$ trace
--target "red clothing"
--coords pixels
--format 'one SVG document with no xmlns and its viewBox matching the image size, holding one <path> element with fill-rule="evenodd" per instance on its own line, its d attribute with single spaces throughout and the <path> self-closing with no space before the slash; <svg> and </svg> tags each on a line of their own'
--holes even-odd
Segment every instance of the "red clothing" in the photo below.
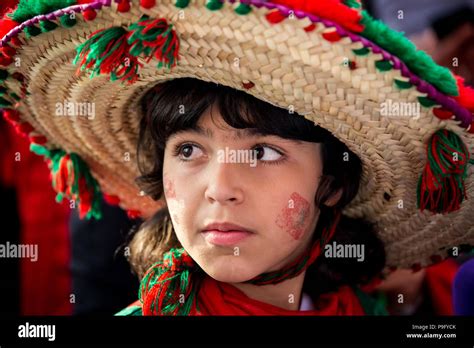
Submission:
<svg viewBox="0 0 474 348">
<path fill-rule="evenodd" d="M 69 269 L 69 260 L 70 252 L 69 243 L 68 222 L 70 210 L 67 203 L 59 204 L 55 202 L 55 193 L 51 185 L 49 170 L 43 159 L 29 151 L 29 142 L 24 138 L 17 135 L 11 126 L 0 120 L 0 137 L 2 141 L 0 153 L 0 184 L 14 188 L 17 194 L 18 210 L 20 221 L 20 244 L 38 244 L 38 254 L 37 261 L 33 262 L 28 258 L 20 258 L 20 307 L 21 315 L 66 315 L 72 312 L 70 300 L 71 287 Z"/>
</svg>

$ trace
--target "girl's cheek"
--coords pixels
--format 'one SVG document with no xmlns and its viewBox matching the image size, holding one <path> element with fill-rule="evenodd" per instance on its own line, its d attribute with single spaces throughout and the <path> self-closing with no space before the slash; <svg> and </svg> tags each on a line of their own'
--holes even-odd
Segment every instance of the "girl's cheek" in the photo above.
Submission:
<svg viewBox="0 0 474 348">
<path fill-rule="evenodd" d="M 170 179 L 168 177 L 164 176 L 163 182 L 164 186 L 164 191 L 166 199 L 176 199 L 176 193 L 174 187 L 174 182 Z"/>
<path fill-rule="evenodd" d="M 296 192 L 293 192 L 290 197 L 287 204 L 280 212 L 277 217 L 275 222 L 277 226 L 284 230 L 295 240 L 301 239 L 304 234 L 309 222 L 310 218 L 310 203 L 303 197 Z"/>
</svg>

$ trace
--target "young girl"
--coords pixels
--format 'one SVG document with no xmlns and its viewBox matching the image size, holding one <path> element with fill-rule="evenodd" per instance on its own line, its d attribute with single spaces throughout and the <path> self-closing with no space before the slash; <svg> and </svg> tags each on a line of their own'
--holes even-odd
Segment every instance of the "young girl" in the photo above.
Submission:
<svg viewBox="0 0 474 348">
<path fill-rule="evenodd" d="M 372 278 L 384 267 L 384 247 L 375 235 L 371 225 L 360 219 L 351 219 L 340 214 L 357 193 L 361 174 L 361 160 L 327 131 L 300 116 L 259 100 L 241 91 L 195 79 L 183 78 L 164 83 L 149 91 L 143 101 L 143 118 L 140 131 L 139 156 L 148 159 L 139 181 L 147 195 L 157 199 L 164 193 L 167 205 L 149 221 L 131 242 L 130 261 L 141 277 L 153 263 L 158 262 L 146 275 L 142 283 L 141 297 L 149 307 L 143 309 L 145 314 L 298 314 L 303 305 L 308 314 L 364 314 L 363 309 L 354 291 L 348 286 Z M 352 258 L 336 261 L 323 255 L 323 249 L 329 238 L 336 243 L 363 245 L 365 249 L 363 261 Z M 251 154 L 238 163 L 218 154 L 244 150 Z M 166 269 L 159 263 L 168 251 L 167 257 L 175 256 Z M 190 268 L 179 272 L 169 271 L 174 267 Z M 247 159 L 254 155 L 258 162 L 255 166 Z M 176 282 L 174 289 L 168 288 L 168 282 Z M 336 291 L 326 296 L 319 296 L 326 291 Z M 210 292 L 219 293 L 218 297 L 210 296 Z M 138 308 L 130 307 L 123 314 Z M 185 286 L 181 277 L 187 277 Z"/>
<path fill-rule="evenodd" d="M 472 219 L 474 183 L 469 168 L 474 141 L 474 92 L 446 68 L 440 66 L 401 35 L 370 17 L 357 0 L 302 1 L 298 0 L 162 0 L 36 0 L 22 0 L 0 23 L 0 106 L 6 119 L 32 143 L 31 150 L 48 159 L 58 200 L 65 198 L 86 218 L 100 218 L 99 204 L 101 196 L 128 211 L 129 215 L 148 219 L 125 251 L 141 279 L 139 301 L 119 314 L 170 315 L 273 315 L 277 314 L 354 315 L 384 312 L 364 292 L 378 274 L 399 268 L 419 269 L 458 253 L 459 247 L 474 243 Z"/>
</svg>

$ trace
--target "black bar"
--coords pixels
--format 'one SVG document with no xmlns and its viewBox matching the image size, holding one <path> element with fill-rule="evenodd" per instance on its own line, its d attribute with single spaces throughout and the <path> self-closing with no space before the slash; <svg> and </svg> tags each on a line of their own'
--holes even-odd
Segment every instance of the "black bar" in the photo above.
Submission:
<svg viewBox="0 0 474 348">
<path fill-rule="evenodd" d="M 120 317 L 100 318 L 78 317 L 24 317 L 0 319 L 0 348 L 7 348 L 13 345 L 21 345 L 92 344 L 125 344 L 133 346 L 140 344 L 224 344 L 287 344 L 291 345 L 308 343 L 317 344 L 398 344 L 434 347 L 440 345 L 474 347 L 474 317 L 400 317 L 387 317 Z M 38 331 L 31 331 L 32 325 L 55 325 L 55 334 L 54 341 L 47 338 L 18 337 L 20 325 L 25 325 L 23 332 L 27 331 L 27 322 L 30 334 Z M 408 338 L 407 334 L 431 335 L 436 334 L 455 334 L 456 338 L 436 337 Z"/>
</svg>

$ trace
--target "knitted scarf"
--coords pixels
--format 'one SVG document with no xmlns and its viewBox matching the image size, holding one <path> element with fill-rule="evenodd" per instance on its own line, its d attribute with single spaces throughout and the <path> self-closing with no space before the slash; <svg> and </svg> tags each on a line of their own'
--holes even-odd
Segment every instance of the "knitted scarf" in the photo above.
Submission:
<svg viewBox="0 0 474 348">
<path fill-rule="evenodd" d="M 364 311 L 355 292 L 348 286 L 340 287 L 337 292 L 325 294 L 319 297 L 316 306 L 317 310 L 305 311 L 289 310 L 265 303 L 251 298 L 231 284 L 220 282 L 215 280 L 204 273 L 184 249 L 172 249 L 165 255 L 162 262 L 157 263 L 150 268 L 142 279 L 140 287 L 140 299 L 143 315 L 363 315 Z M 337 214 L 332 226 L 328 229 L 324 229 L 321 237 L 314 242 L 309 249 L 293 262 L 288 265 L 281 270 L 262 274 L 246 282 L 256 285 L 276 284 L 300 274 L 304 271 L 318 258 L 324 246 L 333 236 L 341 214 Z"/>
</svg>

